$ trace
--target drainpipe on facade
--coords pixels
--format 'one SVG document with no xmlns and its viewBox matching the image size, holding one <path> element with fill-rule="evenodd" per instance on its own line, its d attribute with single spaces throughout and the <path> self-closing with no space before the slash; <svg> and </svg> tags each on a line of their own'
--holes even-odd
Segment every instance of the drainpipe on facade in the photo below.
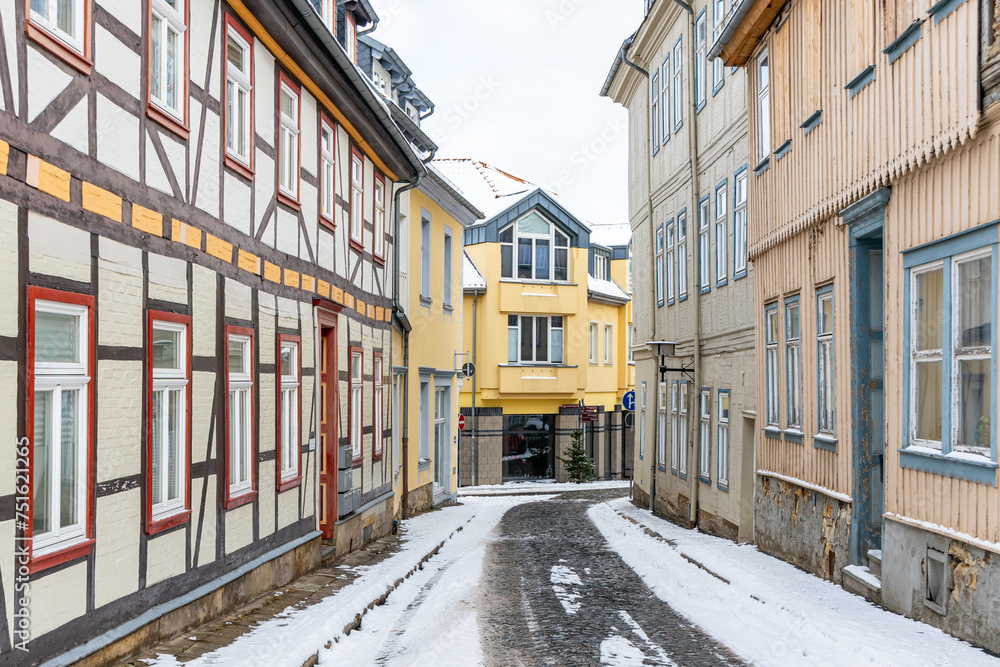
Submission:
<svg viewBox="0 0 1000 667">
<path fill-rule="evenodd" d="M 651 100 L 647 98 L 650 93 L 649 82 L 650 76 L 648 72 L 628 59 L 627 52 L 634 39 L 634 35 L 623 43 L 619 54 L 623 63 L 640 73 L 646 80 L 647 102 L 645 106 L 646 130 L 648 139 L 646 152 L 647 160 L 646 178 L 647 190 L 647 211 L 649 224 L 650 238 L 649 249 L 651 260 L 650 266 L 655 267 L 656 262 L 653 215 L 652 194 L 652 141 L 650 107 Z M 658 449 L 656 445 L 659 434 L 656 430 L 660 426 L 657 418 L 654 433 L 654 445 L 651 449 L 650 464 L 650 473 L 649 506 L 650 512 L 654 511 L 655 503 L 655 479 Z M 657 331 L 655 281 L 650 281 L 650 288 L 652 311 L 652 340 L 658 340 Z"/>
<path fill-rule="evenodd" d="M 694 389 L 697 395 L 698 419 L 691 421 L 689 408 L 688 435 L 686 446 L 690 449 L 687 459 L 687 477 L 689 481 L 689 521 L 692 526 L 697 526 L 700 484 L 698 476 L 700 469 L 700 460 L 690 454 L 695 449 L 689 445 L 696 441 L 697 430 L 700 425 L 701 375 L 701 305 L 700 264 L 694 291 L 694 314 L 693 353 Z M 697 65 L 692 57 L 684 59 L 688 62 L 689 99 L 689 125 L 688 136 L 692 191 L 692 205 L 690 210 L 694 213 L 694 219 L 697 225 L 699 211 L 698 204 L 700 188 L 697 131 L 696 93 L 694 79 L 694 69 Z M 695 37 L 695 18 L 692 8 L 680 0 L 673 0 L 689 14 L 689 44 L 693 46 Z M 688 399 L 690 409 L 690 392 Z M 699 233 L 699 229 L 694 230 Z"/>
<path fill-rule="evenodd" d="M 476 445 L 478 426 L 476 419 L 476 373 L 473 373 L 472 380 L 472 409 L 471 416 L 472 426 L 470 459 L 471 463 L 471 485 L 476 486 Z M 477 312 L 478 288 L 473 293 L 473 321 L 472 344 L 472 363 L 475 367 L 477 357 L 476 353 L 477 327 Z"/>
</svg>

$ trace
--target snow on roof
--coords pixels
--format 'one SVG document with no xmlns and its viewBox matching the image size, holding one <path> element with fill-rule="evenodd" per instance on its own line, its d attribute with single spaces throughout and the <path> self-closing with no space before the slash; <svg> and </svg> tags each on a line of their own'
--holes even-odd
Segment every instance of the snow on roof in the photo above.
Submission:
<svg viewBox="0 0 1000 667">
<path fill-rule="evenodd" d="M 463 252 L 462 272 L 463 282 L 463 289 L 470 290 L 486 290 L 487 286 L 484 278 L 481 273 L 471 260 L 467 253 Z"/>
<path fill-rule="evenodd" d="M 603 224 L 590 223 L 591 231 L 590 239 L 592 243 L 599 244 L 608 247 L 623 246 L 627 246 L 631 240 L 631 230 L 630 225 L 625 223 Z"/>
<path fill-rule="evenodd" d="M 605 280 L 596 278 L 588 274 L 588 292 L 618 301 L 626 301 L 630 300 L 630 296 L 616 283 L 612 280 Z"/>
<path fill-rule="evenodd" d="M 451 182 L 478 208 L 490 219 L 535 190 L 537 186 L 530 182 L 512 175 L 484 162 L 468 159 L 439 159 L 433 161 L 432 165 Z"/>
</svg>

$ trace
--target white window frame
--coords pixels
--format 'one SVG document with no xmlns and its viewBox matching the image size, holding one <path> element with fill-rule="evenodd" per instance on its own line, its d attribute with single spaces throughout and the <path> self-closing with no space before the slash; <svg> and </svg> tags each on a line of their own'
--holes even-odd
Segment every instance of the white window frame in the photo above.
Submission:
<svg viewBox="0 0 1000 667">
<path fill-rule="evenodd" d="M 594 252 L 594 277 L 603 280 L 610 280 L 609 263 L 609 259 L 607 255 L 601 252 Z"/>
<path fill-rule="evenodd" d="M 919 276 L 938 271 L 942 271 L 942 286 L 941 303 L 943 320 L 944 310 L 948 304 L 947 296 L 944 292 L 945 261 L 939 260 L 913 268 L 910 272 L 910 303 L 908 304 L 910 321 L 910 344 L 908 352 L 910 369 L 909 376 L 909 442 L 914 445 L 943 451 L 945 439 L 943 413 L 940 440 L 918 439 L 919 425 L 919 377 L 918 368 L 921 363 L 940 363 L 942 378 L 951 370 L 945 368 L 944 351 L 948 342 L 942 330 L 941 335 L 941 348 L 918 350 L 919 340 L 918 331 L 919 324 L 917 303 L 920 298 L 919 285 Z M 943 396 L 945 391 L 942 385 L 941 391 Z"/>
<path fill-rule="evenodd" d="M 654 272 L 655 272 L 655 290 L 656 302 L 658 307 L 664 305 L 663 275 L 664 253 L 664 229 L 662 224 L 655 229 L 655 252 L 656 260 Z"/>
<path fill-rule="evenodd" d="M 185 36 L 187 28 L 185 20 L 185 0 L 176 0 L 178 7 L 172 7 L 164 0 L 150 0 L 151 17 L 150 22 L 150 45 L 149 98 L 154 105 L 179 121 L 184 122 L 185 98 L 186 57 Z M 162 84 L 162 95 L 157 94 L 157 83 L 154 78 L 155 38 L 153 24 L 156 19 L 160 20 L 159 40 L 160 38 L 159 70 L 163 77 Z M 173 66 L 175 105 L 171 106 L 168 100 L 166 91 L 171 75 L 167 68 Z M 167 41 L 171 31 L 176 35 L 177 45 L 172 63 L 167 55 Z"/>
<path fill-rule="evenodd" d="M 687 239 L 687 231 L 686 210 L 682 210 L 677 215 L 677 236 L 678 300 L 682 300 L 686 298 L 688 294 L 688 272 Z"/>
<path fill-rule="evenodd" d="M 345 17 L 345 50 L 351 62 L 356 65 L 357 59 L 357 27 L 355 21 L 349 11 Z"/>
<path fill-rule="evenodd" d="M 351 156 L 351 168 L 350 177 L 352 193 L 351 210 L 351 225 L 350 238 L 356 243 L 363 245 L 364 233 L 364 158 L 352 149 Z"/>
<path fill-rule="evenodd" d="M 373 255 L 380 259 L 384 259 L 385 253 L 385 179 L 376 172 L 374 180 L 373 193 L 374 199 L 373 222 Z M 446 257 L 445 261 L 448 262 L 450 258 Z"/>
<path fill-rule="evenodd" d="M 280 191 L 292 199 L 297 201 L 299 188 L 299 174 L 298 147 L 300 106 L 301 102 L 299 94 L 283 81 L 279 87 L 279 97 L 278 104 L 280 124 L 279 135 L 279 183 Z M 285 114 L 281 98 L 283 94 L 289 95 L 294 102 L 296 114 L 295 119 Z"/>
<path fill-rule="evenodd" d="M 785 298 L 784 309 L 784 334 L 787 398 L 786 421 L 786 429 L 801 432 L 803 423 L 802 368 L 801 345 L 801 305 L 799 296 Z M 792 324 L 793 311 L 797 321 L 798 332 L 793 331 Z"/>
<path fill-rule="evenodd" d="M 524 364 L 539 365 L 546 364 L 559 366 L 565 363 L 565 322 L 562 316 L 536 315 L 524 315 L 508 314 L 508 364 Z M 522 344 L 522 321 L 527 318 L 532 320 L 530 328 L 532 337 L 531 346 L 532 352 L 536 349 L 535 340 L 537 333 L 537 320 L 547 320 L 547 337 L 548 343 L 547 354 L 548 360 L 526 359 L 521 356 Z M 557 344 L 554 332 L 559 332 Z"/>
<path fill-rule="evenodd" d="M 226 101 L 227 105 L 226 118 L 227 127 L 226 136 L 226 145 L 227 155 L 249 168 L 251 163 L 252 137 L 253 133 L 251 113 L 253 88 L 251 78 L 252 49 L 240 33 L 229 25 L 227 32 L 227 82 Z M 243 62 L 245 70 L 239 68 L 228 59 L 228 40 L 233 41 L 243 52 Z M 237 137 L 236 125 L 239 94 L 245 95 L 245 102 L 240 120 L 241 137 Z M 241 153 L 238 149 L 237 145 L 242 141 L 245 151 Z"/>
<path fill-rule="evenodd" d="M 660 381 L 658 385 L 657 412 L 657 467 L 662 470 L 666 470 L 667 446 L 667 381 Z M 671 460 L 671 468 L 674 464 Z"/>
<path fill-rule="evenodd" d="M 53 440 L 47 443 L 50 453 L 49 521 L 52 529 L 45 533 L 32 533 L 32 557 L 57 551 L 75 542 L 85 539 L 88 514 L 87 469 L 89 416 L 90 350 L 89 321 L 90 314 L 87 306 L 37 299 L 34 303 L 35 311 L 77 317 L 77 363 L 42 362 L 34 361 L 34 396 L 41 392 L 52 392 L 52 412 L 48 430 Z M 60 527 L 62 448 L 58 440 L 62 433 L 61 423 L 62 391 L 78 391 L 76 442 L 77 440 L 76 467 L 77 487 L 74 494 L 77 502 L 77 523 L 65 527 Z M 34 496 L 32 492 L 32 510 L 35 511 Z M 37 444 L 32 437 L 33 447 L 37 448 Z"/>
<path fill-rule="evenodd" d="M 320 212 L 321 216 L 330 222 L 334 222 L 335 208 L 336 204 L 335 199 L 336 130 L 326 119 L 322 117 L 320 129 Z M 329 142 L 325 142 L 324 135 L 329 135 Z"/>
<path fill-rule="evenodd" d="M 241 345 L 242 363 L 243 373 L 232 373 L 227 368 L 228 412 L 229 432 L 228 436 L 229 494 L 230 500 L 253 490 L 253 466 L 252 455 L 253 431 L 253 386 L 252 337 L 242 334 L 229 333 L 227 339 L 227 350 L 229 344 L 235 342 Z M 241 478 L 236 474 L 244 464 L 246 468 L 246 478 Z M 246 421 L 234 428 L 237 416 L 244 417 Z"/>
<path fill-rule="evenodd" d="M 157 394 L 162 394 L 161 405 L 167 406 L 163 413 L 168 413 L 170 400 L 178 401 L 179 405 L 176 450 L 177 459 L 174 463 L 177 479 L 178 498 L 157 502 L 154 497 L 151 512 L 152 521 L 158 521 L 185 510 L 187 506 L 187 479 L 185 473 L 187 462 L 187 417 L 189 382 L 187 375 L 188 325 L 183 323 L 157 320 L 153 320 L 153 329 L 179 334 L 177 356 L 179 367 L 174 369 L 162 369 L 152 368 L 152 390 L 154 402 Z M 162 419 L 160 425 L 160 442 L 162 448 L 157 457 L 161 463 L 161 470 L 157 471 L 153 466 L 153 460 L 149 462 L 152 477 L 159 475 L 159 486 L 164 495 L 169 487 L 168 438 L 169 419 Z M 149 415 L 152 430 L 156 431 L 157 425 L 151 405 Z"/>
<path fill-rule="evenodd" d="M 771 125 L 769 99 L 769 68 L 768 50 L 766 46 L 757 57 L 755 61 L 757 117 L 756 129 L 757 133 L 758 160 L 762 162 L 770 156 L 770 131 Z"/>
<path fill-rule="evenodd" d="M 748 224 L 747 201 L 747 168 L 743 169 L 735 175 L 734 190 L 734 277 L 738 278 L 746 275 L 748 260 Z"/>
<path fill-rule="evenodd" d="M 604 323 L 604 366 L 613 366 L 613 324 Z"/>
<path fill-rule="evenodd" d="M 716 278 L 716 286 L 725 285 L 728 279 L 728 217 L 727 182 L 723 183 L 715 188 L 715 198 L 716 218 L 715 222 Z"/>
<path fill-rule="evenodd" d="M 650 84 L 651 88 L 650 98 L 651 102 L 650 116 L 651 120 L 651 140 L 650 144 L 653 155 L 657 155 L 660 145 L 658 130 L 661 120 L 658 112 L 660 102 L 659 75 L 659 71 L 654 71 L 651 76 Z"/>
<path fill-rule="evenodd" d="M 507 247 L 511 255 L 511 275 L 503 275 L 503 267 L 501 267 L 501 277 L 524 282 L 555 282 L 566 283 L 571 278 L 569 250 L 571 243 L 569 234 L 565 233 L 554 224 L 539 214 L 534 213 L 542 220 L 549 225 L 549 232 L 545 234 L 523 232 L 519 230 L 520 223 L 528 216 L 524 216 L 501 229 L 499 233 L 502 254 Z M 531 277 L 520 277 L 518 254 L 521 239 L 531 240 Z M 537 240 L 548 241 L 549 255 L 549 266 L 550 272 L 548 277 L 539 277 L 537 269 L 537 251 L 536 244 Z M 557 266 L 556 262 L 559 251 L 565 254 L 565 265 L 566 275 L 565 279 L 556 277 Z M 503 236 L 510 232 L 510 241 L 503 240 Z"/>
<path fill-rule="evenodd" d="M 597 365 L 599 361 L 598 352 L 598 343 L 599 327 L 598 322 L 592 320 L 589 323 L 589 363 L 592 365 Z"/>
<path fill-rule="evenodd" d="M 711 477 L 711 409 L 710 405 L 711 391 L 709 387 L 702 387 L 700 391 L 699 471 L 699 475 L 702 480 L 710 483 Z"/>
<path fill-rule="evenodd" d="M 689 385 L 688 381 L 680 381 L 678 384 L 678 402 L 679 422 L 678 426 L 679 470 L 680 477 L 686 477 L 688 466 L 688 389 Z"/>
<path fill-rule="evenodd" d="M 818 414 L 817 421 L 819 433 L 830 436 L 836 433 L 836 368 L 835 327 L 835 302 L 833 298 L 834 293 L 831 285 L 826 285 L 817 290 L 816 300 L 817 308 L 817 326 L 816 330 L 817 346 L 817 406 Z M 821 325 L 822 317 L 822 303 L 828 299 L 831 303 L 831 311 L 833 318 L 829 332 L 824 332 Z M 829 349 L 829 354 L 824 364 L 824 349 Z"/>
<path fill-rule="evenodd" d="M 765 423 L 769 428 L 780 429 L 780 411 L 779 396 L 780 392 L 779 379 L 778 334 L 780 324 L 778 318 L 778 302 L 772 302 L 765 305 L 764 325 L 765 351 L 766 409 Z"/>
<path fill-rule="evenodd" d="M 665 145 L 670 139 L 672 132 L 670 123 L 671 119 L 670 92 L 670 55 L 668 52 L 660 68 L 661 78 L 660 122 L 661 130 L 661 142 Z"/>
<path fill-rule="evenodd" d="M 633 350 L 635 330 L 634 326 L 628 326 L 627 357 L 627 363 L 633 366 L 634 362 L 634 354 Z"/>
<path fill-rule="evenodd" d="M 453 262 L 454 244 L 452 232 L 450 227 L 445 226 L 443 232 L 443 265 L 442 298 L 443 304 L 447 310 L 452 307 L 453 277 Z"/>
<path fill-rule="evenodd" d="M 721 34 L 725 23 L 725 0 L 713 0 L 713 42 L 716 42 Z M 719 91 L 724 83 L 724 63 L 720 57 L 716 57 L 712 62 L 713 95 Z"/>
<path fill-rule="evenodd" d="M 681 69 L 682 59 L 682 44 L 680 36 L 673 47 L 673 76 L 672 84 L 673 112 L 674 132 L 679 131 L 683 123 L 683 102 L 682 73 Z"/>
<path fill-rule="evenodd" d="M 383 387 L 384 357 L 373 355 L 373 385 L 374 407 L 373 425 L 374 441 L 374 457 L 380 457 L 383 453 L 384 414 L 383 399 Z"/>
<path fill-rule="evenodd" d="M 711 264 L 710 227 L 710 198 L 706 195 L 699 203 L 699 285 L 700 289 L 703 293 L 711 289 Z"/>
<path fill-rule="evenodd" d="M 281 340 L 279 352 L 290 350 L 292 354 L 291 361 L 292 375 L 285 375 L 280 354 L 278 361 L 278 369 L 280 385 L 281 433 L 281 448 L 280 477 L 282 481 L 288 481 L 299 476 L 299 469 L 301 442 L 300 432 L 299 397 L 300 386 L 299 373 L 299 344 L 291 340 Z"/>
<path fill-rule="evenodd" d="M 350 368 L 349 377 L 351 397 L 351 405 L 350 444 L 352 452 L 352 460 L 361 459 L 363 451 L 363 351 L 350 351 Z"/>
<path fill-rule="evenodd" d="M 73 4 L 72 15 L 73 30 L 76 36 L 69 34 L 58 27 L 56 19 L 52 18 L 58 15 L 58 0 L 43 0 L 47 10 L 46 15 L 39 14 L 29 3 L 31 21 L 35 23 L 82 55 L 84 54 L 84 45 L 86 0 L 71 0 Z"/>
<path fill-rule="evenodd" d="M 962 288 L 960 268 L 963 264 L 984 259 L 990 260 L 991 303 L 997 303 L 991 299 L 997 287 L 997 266 L 992 255 L 992 248 L 988 246 L 952 256 L 950 261 L 952 292 L 950 296 L 952 330 L 950 334 L 951 346 L 951 368 L 942 371 L 950 374 L 951 399 L 949 403 L 952 412 L 951 419 L 951 428 L 950 451 L 966 456 L 981 456 L 985 460 L 990 460 L 992 455 L 992 445 L 988 442 L 985 451 L 981 448 L 961 442 L 961 416 L 966 413 L 962 388 L 962 361 L 986 361 L 995 364 L 991 337 L 989 346 L 966 347 L 961 344 L 961 308 Z M 992 384 L 987 394 L 991 401 L 997 401 Z M 994 310 L 991 314 L 991 326 L 996 326 L 997 314 Z M 991 405 L 987 404 L 986 415 L 992 415 Z M 989 442 L 991 436 L 986 436 Z M 992 374 L 989 381 L 992 383 Z"/>
<path fill-rule="evenodd" d="M 670 220 L 666 226 L 666 254 L 665 265 L 666 287 L 666 300 L 668 305 L 672 304 L 676 301 L 675 268 L 675 259 L 676 245 L 674 221 Z"/>
<path fill-rule="evenodd" d="M 731 395 L 729 390 L 719 388 L 717 398 L 717 484 L 720 488 L 728 487 L 729 481 L 730 431 L 731 405 Z"/>
<path fill-rule="evenodd" d="M 681 447 L 679 435 L 679 419 L 678 400 L 679 396 L 678 385 L 678 381 L 671 381 L 670 388 L 670 466 L 673 472 L 682 472 L 680 465 L 680 451 Z"/>
<path fill-rule="evenodd" d="M 707 10 L 703 9 L 697 17 L 695 25 L 695 40 L 696 44 L 695 55 L 695 92 L 696 110 L 701 110 L 705 105 L 707 98 L 707 87 L 706 83 L 707 69 Z"/>
</svg>

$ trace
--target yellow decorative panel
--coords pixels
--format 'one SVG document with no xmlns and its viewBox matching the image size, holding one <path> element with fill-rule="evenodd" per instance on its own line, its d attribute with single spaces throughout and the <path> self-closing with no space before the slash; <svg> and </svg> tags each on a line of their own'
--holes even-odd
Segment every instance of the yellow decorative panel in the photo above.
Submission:
<svg viewBox="0 0 1000 667">
<path fill-rule="evenodd" d="M 238 252 L 238 267 L 246 271 L 259 275 L 260 271 L 260 259 L 255 255 L 241 249 Z"/>
<path fill-rule="evenodd" d="M 163 219 L 161 214 L 137 204 L 133 204 L 132 209 L 132 226 L 136 229 L 153 235 L 162 237 L 163 233 Z"/>
<path fill-rule="evenodd" d="M 232 244 L 210 234 L 206 234 L 206 252 L 210 255 L 227 262 L 232 262 L 233 250 Z"/>
<path fill-rule="evenodd" d="M 288 269 L 284 269 L 284 284 L 291 287 L 298 288 L 300 284 L 300 277 L 298 272 L 292 271 Z"/>
<path fill-rule="evenodd" d="M 265 279 L 274 282 L 281 283 L 281 271 L 278 266 L 270 262 L 264 261 L 264 270 L 263 274 Z"/>
<path fill-rule="evenodd" d="M 122 223 L 122 201 L 121 197 L 87 182 L 82 182 L 82 204 L 84 209 Z"/>
</svg>

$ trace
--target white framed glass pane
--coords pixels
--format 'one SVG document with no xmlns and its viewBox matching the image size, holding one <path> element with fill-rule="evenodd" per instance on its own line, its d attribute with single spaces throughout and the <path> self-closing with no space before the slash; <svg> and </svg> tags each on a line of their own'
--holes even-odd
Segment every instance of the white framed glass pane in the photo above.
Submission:
<svg viewBox="0 0 1000 667">
<path fill-rule="evenodd" d="M 295 369 L 295 349 L 293 346 L 283 345 L 281 348 L 281 354 L 280 363 L 281 375 L 287 377 L 297 377 L 297 373 Z"/>
<path fill-rule="evenodd" d="M 993 319 L 991 311 L 992 285 L 991 257 L 985 256 L 958 264 L 958 283 L 959 323 L 958 338 L 955 342 L 957 347 L 990 347 L 992 339 L 992 323 Z"/>
<path fill-rule="evenodd" d="M 80 317 L 76 315 L 47 312 L 36 308 L 35 321 L 35 361 L 47 363 L 80 363 Z"/>
<path fill-rule="evenodd" d="M 550 235 L 551 229 L 549 223 L 536 213 L 532 212 L 519 221 L 517 225 L 518 234 L 526 234 L 546 236 Z"/>
<path fill-rule="evenodd" d="M 926 361 L 915 364 L 916 368 L 915 389 L 916 394 L 913 408 L 916 419 L 916 439 L 928 441 L 941 441 L 942 429 L 942 361 Z"/>
<path fill-rule="evenodd" d="M 989 456 L 991 445 L 991 408 L 993 400 L 991 382 L 991 359 L 960 360 L 958 364 L 959 386 L 959 408 L 957 414 L 957 441 L 953 449 L 960 451 L 979 453 Z"/>
<path fill-rule="evenodd" d="M 174 390 L 168 393 L 169 405 L 167 428 L 167 450 L 166 454 L 167 462 L 167 478 L 166 501 L 178 499 L 180 495 L 179 466 L 181 431 L 182 391 Z"/>
<path fill-rule="evenodd" d="M 833 306 L 832 295 L 828 294 L 824 294 L 819 297 L 819 335 L 832 333 L 833 321 Z"/>
<path fill-rule="evenodd" d="M 52 531 L 51 512 L 52 481 L 51 477 L 52 459 L 52 415 L 54 396 L 54 391 L 36 391 L 34 398 L 33 477 L 33 495 L 32 499 L 33 521 L 33 534 L 37 536 Z"/>
<path fill-rule="evenodd" d="M 164 391 L 157 391 L 153 393 L 152 410 L 152 460 L 151 464 L 152 490 L 152 504 L 156 505 L 162 502 L 162 486 L 161 482 L 162 472 L 162 465 L 161 454 L 163 447 L 162 436 Z"/>
<path fill-rule="evenodd" d="M 153 369 L 181 370 L 180 360 L 182 341 L 180 331 L 173 331 L 160 328 L 154 326 L 152 343 L 153 347 L 152 353 Z"/>
<path fill-rule="evenodd" d="M 78 457 L 80 421 L 79 409 L 80 405 L 80 390 L 70 390 L 62 389 L 61 393 L 60 474 L 60 527 L 64 528 L 78 523 L 78 497 L 77 490 L 80 483 L 79 474 L 80 474 Z"/>
<path fill-rule="evenodd" d="M 245 368 L 244 349 L 246 344 L 242 341 L 230 338 L 228 345 L 228 369 L 230 374 L 242 374 L 247 372 Z"/>
<path fill-rule="evenodd" d="M 916 275 L 916 302 L 914 306 L 916 310 L 916 319 L 913 338 L 915 350 L 933 350 L 942 348 L 943 334 L 943 269 L 939 268 L 934 270 L 920 273 Z"/>
</svg>

